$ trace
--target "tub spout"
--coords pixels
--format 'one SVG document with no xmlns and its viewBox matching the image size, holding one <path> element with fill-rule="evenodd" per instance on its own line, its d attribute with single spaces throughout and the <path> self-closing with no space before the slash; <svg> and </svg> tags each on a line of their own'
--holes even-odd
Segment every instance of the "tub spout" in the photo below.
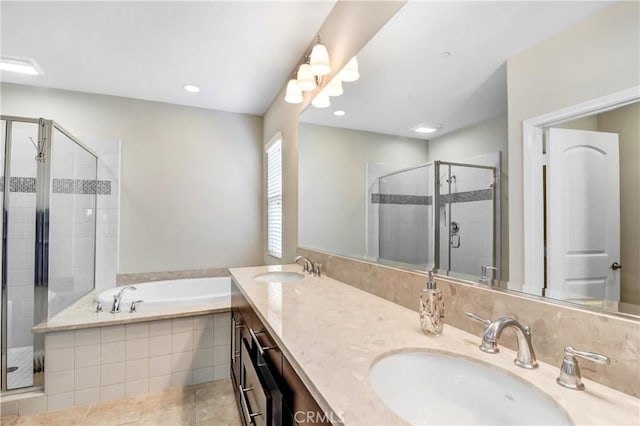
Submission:
<svg viewBox="0 0 640 426">
<path fill-rule="evenodd" d="M 121 301 L 126 290 L 136 290 L 136 287 L 132 286 L 126 286 L 116 293 L 114 294 L 113 299 L 113 303 L 112 308 L 110 312 L 112 313 L 116 313 L 120 312 L 120 307 Z"/>
</svg>

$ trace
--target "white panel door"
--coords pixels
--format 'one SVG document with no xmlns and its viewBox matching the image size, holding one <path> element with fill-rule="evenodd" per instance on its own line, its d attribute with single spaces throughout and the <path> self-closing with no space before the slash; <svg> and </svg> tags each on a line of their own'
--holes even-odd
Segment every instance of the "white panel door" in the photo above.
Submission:
<svg viewBox="0 0 640 426">
<path fill-rule="evenodd" d="M 619 301 L 619 270 L 611 268 L 614 262 L 620 263 L 620 230 L 619 155 L 617 134 L 552 128 L 548 130 L 547 161 L 547 285 L 546 297 L 568 300 L 591 299 Z"/>
</svg>

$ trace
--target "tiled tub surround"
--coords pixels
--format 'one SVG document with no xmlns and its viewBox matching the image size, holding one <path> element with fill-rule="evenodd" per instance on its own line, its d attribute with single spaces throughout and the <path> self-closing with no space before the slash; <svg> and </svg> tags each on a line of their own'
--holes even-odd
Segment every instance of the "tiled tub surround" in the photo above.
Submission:
<svg viewBox="0 0 640 426">
<path fill-rule="evenodd" d="M 324 410 L 339 416 L 345 425 L 405 424 L 379 400 L 369 382 L 369 369 L 378 358 L 390 352 L 411 349 L 444 351 L 451 352 L 499 367 L 543 390 L 567 412 L 575 424 L 640 424 L 640 400 L 587 379 L 585 381 L 586 391 L 574 391 L 558 386 L 555 381 L 559 371 L 560 357 L 550 365 L 541 361 L 539 369 L 525 370 L 514 365 L 515 352 L 506 348 L 493 356 L 479 350 L 480 337 L 449 325 L 445 327 L 444 334 L 438 337 L 425 336 L 420 329 L 417 312 L 325 276 L 319 278 L 310 276 L 300 281 L 280 283 L 264 283 L 252 279 L 256 274 L 273 270 L 300 271 L 299 265 L 272 266 L 229 269 L 245 297 L 316 400 Z M 457 308 L 449 307 L 448 313 Z M 581 364 L 586 369 L 587 361 Z M 637 372 L 632 379 L 637 380 Z"/>
<path fill-rule="evenodd" d="M 589 362 L 582 362 L 580 366 L 583 376 L 636 397 L 640 397 L 640 323 L 636 320 L 549 302 L 515 294 L 491 290 L 481 285 L 473 285 L 438 276 L 436 280 L 443 293 L 446 307 L 445 323 L 479 336 L 482 329 L 481 325 L 469 320 L 463 312 L 470 311 L 486 318 L 496 319 L 505 316 L 511 316 L 532 327 L 532 341 L 538 360 L 554 365 L 560 365 L 564 347 L 573 345 L 576 349 L 605 354 L 611 358 L 611 365 L 602 366 Z M 299 248 L 298 252 L 322 263 L 325 275 L 413 310 L 417 311 L 419 294 L 426 280 L 426 273 L 412 272 L 322 252 Z M 515 350 L 515 339 L 511 333 L 505 333 L 501 340 L 501 345 Z"/>
<path fill-rule="evenodd" d="M 46 333 L 45 395 L 18 402 L 12 401 L 2 403 L 2 415 L 31 414 L 38 412 L 52 411 L 144 394 L 174 387 L 181 387 L 229 377 L 230 325 L 230 314 L 226 312 L 191 317 L 139 322 L 131 324 Z"/>
<path fill-rule="evenodd" d="M 117 274 L 117 286 L 131 285 L 139 283 L 156 281 L 182 279 L 212 277 L 225 277 L 229 276 L 229 270 L 226 268 L 210 268 L 206 269 L 185 270 L 173 271 L 154 272 L 140 273 Z"/>
</svg>

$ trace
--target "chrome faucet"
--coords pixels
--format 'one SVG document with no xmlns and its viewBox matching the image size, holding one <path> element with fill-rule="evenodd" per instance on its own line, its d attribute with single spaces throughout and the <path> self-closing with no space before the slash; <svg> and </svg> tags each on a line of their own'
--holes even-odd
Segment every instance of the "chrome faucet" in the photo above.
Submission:
<svg viewBox="0 0 640 426">
<path fill-rule="evenodd" d="M 610 364 L 610 359 L 606 356 L 600 354 L 588 352 L 578 351 L 569 346 L 564 348 L 564 356 L 559 375 L 556 380 L 558 384 L 569 389 L 582 390 L 585 388 L 581 378 L 581 373 L 576 359 L 577 357 L 595 362 L 599 364 Z"/>
<path fill-rule="evenodd" d="M 299 260 L 303 260 L 303 272 L 311 274 L 318 277 L 321 275 L 321 265 L 319 262 L 315 262 L 307 257 L 303 255 L 299 255 L 294 258 L 294 263 L 298 263 Z"/>
<path fill-rule="evenodd" d="M 495 271 L 499 271 L 499 268 L 493 266 L 487 265 L 482 265 L 481 268 L 481 277 L 480 282 L 485 284 L 488 280 L 488 271 L 491 270 Z"/>
<path fill-rule="evenodd" d="M 112 313 L 116 313 L 120 312 L 120 306 L 122 298 L 126 290 L 137 290 L 136 287 L 132 286 L 127 286 L 118 291 L 115 295 L 114 293 L 112 308 L 110 312 Z"/>
<path fill-rule="evenodd" d="M 294 263 L 298 263 L 301 259 L 303 262 L 302 266 L 303 268 L 303 272 L 307 272 L 312 273 L 314 268 L 313 262 L 307 257 L 303 255 L 298 255 L 300 256 L 296 256 L 293 260 Z"/>
<path fill-rule="evenodd" d="M 469 318 L 485 325 L 481 343 L 479 347 L 483 352 L 494 354 L 500 352 L 497 343 L 503 330 L 508 327 L 514 330 L 517 340 L 517 356 L 514 363 L 520 367 L 530 369 L 537 368 L 538 366 L 531 340 L 531 332 L 529 326 L 523 326 L 516 320 L 509 317 L 505 317 L 492 321 L 483 318 L 475 314 L 468 312 L 464 312 Z"/>
</svg>

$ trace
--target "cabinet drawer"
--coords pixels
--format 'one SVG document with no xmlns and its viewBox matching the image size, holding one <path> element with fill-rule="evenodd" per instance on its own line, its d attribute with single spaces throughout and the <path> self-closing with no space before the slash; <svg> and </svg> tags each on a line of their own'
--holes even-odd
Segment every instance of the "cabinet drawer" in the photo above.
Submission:
<svg viewBox="0 0 640 426">
<path fill-rule="evenodd" d="M 283 357 L 280 349 L 277 345 L 275 341 L 262 325 L 259 321 L 254 321 L 253 335 L 252 338 L 253 340 L 252 345 L 258 353 L 259 357 L 262 357 L 272 371 L 272 374 L 279 379 L 282 375 L 282 361 Z M 260 347 L 262 351 L 259 350 Z"/>
</svg>

